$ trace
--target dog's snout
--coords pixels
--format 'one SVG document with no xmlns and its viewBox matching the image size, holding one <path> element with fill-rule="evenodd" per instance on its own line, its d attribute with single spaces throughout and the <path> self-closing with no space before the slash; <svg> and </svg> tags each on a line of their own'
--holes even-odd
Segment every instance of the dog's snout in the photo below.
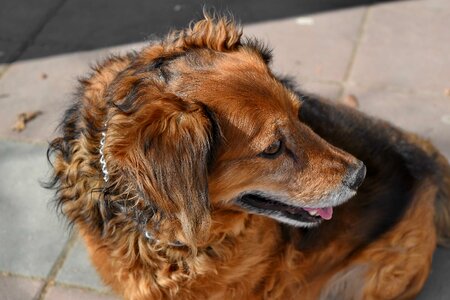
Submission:
<svg viewBox="0 0 450 300">
<path fill-rule="evenodd" d="M 347 186 L 351 189 L 356 190 L 363 182 L 365 178 L 366 172 L 366 167 L 363 162 L 359 161 L 358 162 L 358 163 L 351 167 L 350 167 L 344 180 L 344 184 Z"/>
</svg>

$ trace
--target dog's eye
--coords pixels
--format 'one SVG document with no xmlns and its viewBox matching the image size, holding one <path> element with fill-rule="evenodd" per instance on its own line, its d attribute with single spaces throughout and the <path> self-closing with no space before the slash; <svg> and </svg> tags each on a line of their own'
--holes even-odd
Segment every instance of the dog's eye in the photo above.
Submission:
<svg viewBox="0 0 450 300">
<path fill-rule="evenodd" d="M 270 158 L 274 158 L 280 154 L 283 147 L 282 142 L 281 140 L 277 140 L 277 141 L 273 143 L 269 146 L 262 152 L 262 156 Z"/>
</svg>

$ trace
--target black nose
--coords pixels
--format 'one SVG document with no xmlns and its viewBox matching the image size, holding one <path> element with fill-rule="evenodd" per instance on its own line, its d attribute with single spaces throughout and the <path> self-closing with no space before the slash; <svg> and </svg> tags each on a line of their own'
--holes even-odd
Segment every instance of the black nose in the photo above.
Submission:
<svg viewBox="0 0 450 300">
<path fill-rule="evenodd" d="M 344 184 L 350 188 L 351 189 L 356 190 L 363 182 L 365 178 L 366 172 L 366 166 L 360 160 L 357 164 L 351 167 L 350 168 L 345 179 L 344 180 Z"/>
</svg>

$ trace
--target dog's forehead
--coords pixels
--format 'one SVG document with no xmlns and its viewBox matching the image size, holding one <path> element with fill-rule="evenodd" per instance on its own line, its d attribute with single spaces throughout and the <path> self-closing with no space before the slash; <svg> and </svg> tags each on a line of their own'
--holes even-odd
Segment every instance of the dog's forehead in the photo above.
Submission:
<svg viewBox="0 0 450 300">
<path fill-rule="evenodd" d="M 253 49 L 243 49 L 237 51 L 225 53 L 212 51 L 205 49 L 197 49 L 172 61 L 169 67 L 173 75 L 167 87 L 167 91 L 176 95 L 181 98 L 203 103 L 213 111 L 221 121 L 236 129 L 245 129 L 247 134 L 256 134 L 262 130 L 271 130 L 275 123 L 288 123 L 289 119 L 297 118 L 299 103 L 298 99 L 275 77 L 261 55 Z"/>
<path fill-rule="evenodd" d="M 196 59 L 188 58 L 175 67 L 179 76 L 173 82 L 172 91 L 183 98 L 186 97 L 192 100 L 198 100 L 219 110 L 238 109 L 245 111 L 258 110 L 260 114 L 283 115 L 290 111 L 298 110 L 298 99 L 278 81 L 260 55 L 253 50 L 243 50 L 230 53 L 221 53 L 198 57 Z M 207 64 L 198 62 L 203 59 L 208 60 Z M 191 65 L 191 61 L 195 61 L 195 66 Z"/>
<path fill-rule="evenodd" d="M 263 134 L 267 136 L 275 134 L 278 128 L 291 124 L 293 119 L 297 119 L 297 115 L 299 103 L 292 100 L 289 94 L 276 89 L 272 90 L 264 84 L 260 82 L 252 82 L 249 78 L 237 77 L 224 80 L 222 84 L 212 84 L 208 93 L 205 93 L 204 98 L 199 98 L 214 111 L 220 120 L 231 127 L 233 131 L 237 130 L 250 139 Z"/>
</svg>

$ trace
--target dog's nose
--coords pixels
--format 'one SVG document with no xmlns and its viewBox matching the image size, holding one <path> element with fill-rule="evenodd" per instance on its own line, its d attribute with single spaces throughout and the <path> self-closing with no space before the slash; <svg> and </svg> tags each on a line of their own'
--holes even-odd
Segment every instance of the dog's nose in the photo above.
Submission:
<svg viewBox="0 0 450 300">
<path fill-rule="evenodd" d="M 356 190 L 363 182 L 365 178 L 366 172 L 366 167 L 363 162 L 359 161 L 358 162 L 358 163 L 351 167 L 348 171 L 343 183 L 348 187 L 351 189 Z"/>
</svg>

